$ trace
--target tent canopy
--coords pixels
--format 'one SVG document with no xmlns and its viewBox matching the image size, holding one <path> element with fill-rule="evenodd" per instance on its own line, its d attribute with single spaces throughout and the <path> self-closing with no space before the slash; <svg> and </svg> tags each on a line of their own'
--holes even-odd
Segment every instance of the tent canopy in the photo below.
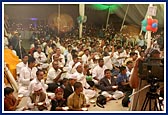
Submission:
<svg viewBox="0 0 168 115">
<path fill-rule="evenodd" d="M 5 14 L 6 14 L 12 19 L 27 19 L 34 18 L 43 19 L 47 20 L 47 17 L 52 14 L 58 12 L 58 4 L 5 4 L 4 7 Z M 85 7 L 85 14 L 87 17 L 87 23 L 94 24 L 105 25 L 106 23 L 107 15 L 110 7 L 110 13 L 113 14 L 117 15 L 122 21 L 124 18 L 128 4 L 86 4 Z M 129 4 L 129 6 L 125 20 L 125 23 L 132 24 L 139 26 L 141 25 L 141 22 L 144 18 L 148 9 L 149 4 Z M 79 15 L 79 4 L 60 4 L 60 13 L 64 13 L 69 14 L 73 18 L 75 22 L 77 22 L 76 19 Z M 157 11 L 156 16 L 153 16 L 153 18 L 158 20 L 158 26 L 162 28 L 163 26 L 164 28 L 164 4 L 153 4 L 153 6 L 157 6 Z M 114 19 L 112 19 L 110 18 L 109 22 Z"/>
</svg>

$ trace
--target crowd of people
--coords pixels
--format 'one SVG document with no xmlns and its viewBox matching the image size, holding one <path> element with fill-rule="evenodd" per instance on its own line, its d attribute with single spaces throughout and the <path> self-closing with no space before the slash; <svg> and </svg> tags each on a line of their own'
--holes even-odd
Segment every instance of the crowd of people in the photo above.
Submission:
<svg viewBox="0 0 168 115">
<path fill-rule="evenodd" d="M 95 97 L 99 94 L 105 96 L 107 101 L 122 98 L 127 99 L 126 101 L 127 105 L 123 100 L 123 105 L 128 107 L 130 101 L 129 97 L 132 93 L 134 88 L 138 87 L 138 78 L 133 80 L 132 71 L 135 76 L 135 67 L 137 67 L 138 69 L 137 62 L 138 59 L 143 59 L 146 55 L 147 43 L 144 35 L 138 35 L 131 38 L 127 35 L 121 33 L 113 32 L 112 33 L 113 29 L 108 28 L 107 30 L 103 29 L 99 29 L 99 34 L 94 31 L 94 28 L 86 29 L 82 38 L 78 38 L 75 34 L 69 33 L 63 37 L 59 37 L 53 34 L 45 34 L 41 33 L 40 35 L 35 34 L 36 32 L 32 35 L 32 39 L 33 43 L 30 45 L 30 49 L 27 52 L 19 43 L 19 32 L 16 31 L 11 34 L 10 38 L 5 37 L 5 48 L 9 48 L 14 51 L 16 51 L 15 53 L 22 61 L 17 64 L 16 67 L 18 87 L 18 95 L 22 95 L 28 98 L 26 107 L 22 108 L 22 110 L 40 111 L 45 110 L 57 111 L 60 110 L 65 110 L 65 106 L 70 110 L 82 110 L 83 107 L 89 107 L 89 100 Z M 5 97 L 4 102 L 5 111 L 12 110 L 21 110 L 15 107 L 20 103 L 21 98 L 16 99 L 13 95 L 14 90 L 8 87 L 4 87 L 4 93 Z M 159 57 L 164 58 L 163 47 L 163 33 L 153 36 L 152 44 L 150 48 L 159 51 Z M 131 109 L 134 110 L 140 110 L 138 109 Z"/>
</svg>

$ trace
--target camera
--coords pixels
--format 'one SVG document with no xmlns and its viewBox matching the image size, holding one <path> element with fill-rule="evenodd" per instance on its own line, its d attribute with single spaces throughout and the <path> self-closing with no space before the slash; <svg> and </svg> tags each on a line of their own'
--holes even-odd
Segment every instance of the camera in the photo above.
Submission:
<svg viewBox="0 0 168 115">
<path fill-rule="evenodd" d="M 164 81 L 164 59 L 162 58 L 157 58 L 147 57 L 144 61 L 140 60 L 138 66 L 139 64 L 139 72 L 138 70 L 139 78 L 141 78 L 143 80 L 147 80 L 147 81 L 152 78 L 157 78 L 157 81 L 162 82 Z"/>
</svg>

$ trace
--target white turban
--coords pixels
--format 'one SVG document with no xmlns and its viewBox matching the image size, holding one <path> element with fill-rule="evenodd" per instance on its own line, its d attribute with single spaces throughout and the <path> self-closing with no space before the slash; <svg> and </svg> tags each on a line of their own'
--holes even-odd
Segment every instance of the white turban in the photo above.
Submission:
<svg viewBox="0 0 168 115">
<path fill-rule="evenodd" d="M 77 79 L 77 75 L 75 74 L 69 74 L 69 77 L 67 78 L 72 79 Z"/>
<path fill-rule="evenodd" d="M 75 69 L 80 65 L 82 64 L 79 62 L 77 62 L 74 67 Z"/>
<path fill-rule="evenodd" d="M 40 90 L 41 88 L 42 90 L 42 85 L 40 84 L 36 84 L 33 89 L 35 92 Z"/>
</svg>

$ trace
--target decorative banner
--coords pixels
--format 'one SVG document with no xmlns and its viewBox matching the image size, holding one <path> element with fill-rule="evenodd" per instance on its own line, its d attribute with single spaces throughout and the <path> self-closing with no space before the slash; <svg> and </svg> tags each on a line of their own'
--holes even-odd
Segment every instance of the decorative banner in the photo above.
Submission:
<svg viewBox="0 0 168 115">
<path fill-rule="evenodd" d="M 149 6 L 148 8 L 147 15 L 152 16 L 156 16 L 157 6 Z"/>
</svg>

